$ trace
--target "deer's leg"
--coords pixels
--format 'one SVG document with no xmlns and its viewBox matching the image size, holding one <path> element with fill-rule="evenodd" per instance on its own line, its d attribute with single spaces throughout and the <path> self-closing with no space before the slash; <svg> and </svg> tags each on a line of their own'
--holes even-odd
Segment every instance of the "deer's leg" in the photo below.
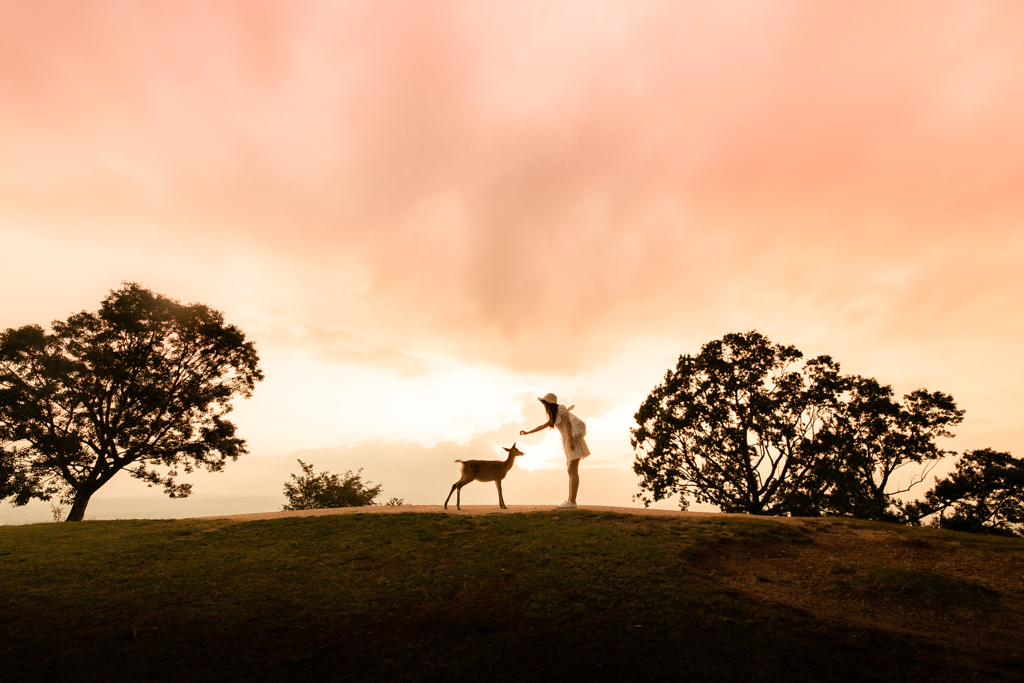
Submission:
<svg viewBox="0 0 1024 683">
<path fill-rule="evenodd" d="M 457 494 L 457 509 L 461 511 L 460 501 L 461 497 L 461 489 L 465 482 L 460 481 L 457 485 L 456 496 Z"/>
<path fill-rule="evenodd" d="M 497 488 L 499 499 L 499 507 L 503 509 L 507 509 L 503 499 L 501 481 L 499 478 L 495 482 Z"/>
<path fill-rule="evenodd" d="M 447 509 L 447 505 L 453 492 L 455 492 L 457 487 L 459 487 L 460 483 L 461 483 L 461 479 L 453 485 L 445 501 L 444 505 L 444 509 Z"/>
</svg>

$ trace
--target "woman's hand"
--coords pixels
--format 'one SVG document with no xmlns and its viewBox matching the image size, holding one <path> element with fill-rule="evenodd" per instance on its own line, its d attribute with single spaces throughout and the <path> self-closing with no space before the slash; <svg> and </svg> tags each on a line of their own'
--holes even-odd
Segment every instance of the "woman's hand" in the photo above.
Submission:
<svg viewBox="0 0 1024 683">
<path fill-rule="evenodd" d="M 524 435 L 525 435 L 528 433 L 524 430 L 520 430 L 520 432 L 519 432 L 521 436 Z"/>
</svg>

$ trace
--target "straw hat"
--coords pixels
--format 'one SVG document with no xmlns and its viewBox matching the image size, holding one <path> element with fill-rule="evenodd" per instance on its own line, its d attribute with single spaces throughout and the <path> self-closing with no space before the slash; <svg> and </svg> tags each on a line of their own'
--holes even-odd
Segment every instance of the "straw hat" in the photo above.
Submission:
<svg viewBox="0 0 1024 683">
<path fill-rule="evenodd" d="M 553 393 L 548 392 L 545 396 L 537 398 L 540 401 L 550 403 L 555 405 L 559 405 L 558 404 L 557 396 Z"/>
</svg>

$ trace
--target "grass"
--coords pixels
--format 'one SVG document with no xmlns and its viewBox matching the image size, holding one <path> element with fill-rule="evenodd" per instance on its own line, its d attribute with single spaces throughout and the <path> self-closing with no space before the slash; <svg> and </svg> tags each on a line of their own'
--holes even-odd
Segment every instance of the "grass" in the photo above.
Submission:
<svg viewBox="0 0 1024 683">
<path fill-rule="evenodd" d="M 904 598 L 915 601 L 933 609 L 954 608 L 991 611 L 998 610 L 1000 605 L 998 592 L 990 589 L 977 582 L 949 577 L 937 572 L 914 568 L 893 567 L 871 563 L 860 562 L 856 563 L 844 563 L 834 570 L 837 576 L 833 589 L 846 592 L 854 591 L 870 596 L 881 596 L 891 598 Z"/>
<path fill-rule="evenodd" d="M 6 681 L 117 681 L 524 680 L 853 681 L 1024 680 L 1019 633 L 1024 626 L 1024 541 L 833 520 L 789 524 L 764 519 L 648 517 L 577 511 L 469 517 L 414 513 L 288 518 L 242 523 L 224 520 L 110 521 L 0 528 L 0 666 Z"/>
</svg>

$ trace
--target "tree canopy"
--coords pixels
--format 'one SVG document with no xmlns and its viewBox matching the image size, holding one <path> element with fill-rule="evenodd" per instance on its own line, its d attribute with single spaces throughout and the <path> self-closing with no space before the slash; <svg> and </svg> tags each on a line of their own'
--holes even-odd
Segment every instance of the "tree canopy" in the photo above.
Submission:
<svg viewBox="0 0 1024 683">
<path fill-rule="evenodd" d="M 189 473 L 199 466 L 213 472 L 248 451 L 234 424 L 225 419 L 234 396 L 251 397 L 255 383 L 263 379 L 255 347 L 238 328 L 225 323 L 223 314 L 200 303 L 184 305 L 134 283 L 126 283 L 108 294 L 98 312 L 82 312 L 52 324 L 50 333 L 35 324 L 1 332 L 0 340 L 0 496 L 19 506 L 34 498 L 48 500 L 55 496 L 71 507 L 67 520 L 82 520 L 91 496 L 121 470 L 152 485 L 160 485 L 171 498 L 188 496 L 192 486 L 175 482 L 180 470 Z"/>
<path fill-rule="evenodd" d="M 906 506 L 905 512 L 910 522 L 915 523 L 928 516 L 936 516 L 933 524 L 937 527 L 964 531 L 1024 536 L 1024 458 L 1014 458 L 1010 454 L 985 448 L 966 452 L 959 460 L 954 471 L 948 476 L 938 480 L 932 490 L 921 500 Z"/>
<path fill-rule="evenodd" d="M 795 493 L 818 461 L 816 435 L 823 427 L 839 381 L 838 366 L 826 355 L 797 366 L 804 355 L 794 347 L 774 344 L 756 331 L 745 334 L 731 334 L 705 345 L 697 356 L 683 355 L 643 403 L 635 417 L 638 425 L 632 432 L 632 444 L 638 452 L 633 469 L 640 476 L 645 504 L 678 494 L 684 510 L 691 495 L 699 503 L 712 503 L 725 512 L 743 512 L 753 514 L 781 514 L 789 511 Z"/>
<path fill-rule="evenodd" d="M 299 459 L 302 475 L 290 474 L 291 481 L 284 484 L 284 493 L 289 502 L 282 509 L 286 511 L 348 507 L 357 507 L 373 505 L 375 498 L 381 493 L 382 485 L 371 486 L 368 482 L 364 483 L 361 478 L 361 469 L 354 475 L 350 470 L 341 475 L 326 472 L 314 473 L 312 464 L 308 464 Z M 387 505 L 401 505 L 405 502 L 393 497 Z"/>
<path fill-rule="evenodd" d="M 953 398 L 947 394 L 918 389 L 897 400 L 891 387 L 861 376 L 848 376 L 841 383 L 843 391 L 836 399 L 832 413 L 819 437 L 821 461 L 806 482 L 801 502 L 793 507 L 794 514 L 822 515 L 842 515 L 885 521 L 902 521 L 905 516 L 897 497 L 923 482 L 937 462 L 953 453 L 938 447 L 937 438 L 954 436 L 949 428 L 962 422 L 964 411 L 958 409 Z"/>
<path fill-rule="evenodd" d="M 684 510 L 689 498 L 716 505 L 724 512 L 804 515 L 840 514 L 872 519 L 904 519 L 897 495 L 923 480 L 931 464 L 949 453 L 938 447 L 936 439 L 953 435 L 948 429 L 962 421 L 963 414 L 949 395 L 920 389 L 897 401 L 891 388 L 867 377 L 841 375 L 839 364 L 827 355 L 803 361 L 803 354 L 793 346 L 776 345 L 758 332 L 728 334 L 703 346 L 698 356 L 684 355 L 641 405 L 635 417 L 638 426 L 631 431 L 635 451 L 634 470 L 641 477 L 639 497 L 645 504 L 677 495 Z M 923 468 L 910 477 L 910 484 L 895 474 L 910 464 Z"/>
</svg>

